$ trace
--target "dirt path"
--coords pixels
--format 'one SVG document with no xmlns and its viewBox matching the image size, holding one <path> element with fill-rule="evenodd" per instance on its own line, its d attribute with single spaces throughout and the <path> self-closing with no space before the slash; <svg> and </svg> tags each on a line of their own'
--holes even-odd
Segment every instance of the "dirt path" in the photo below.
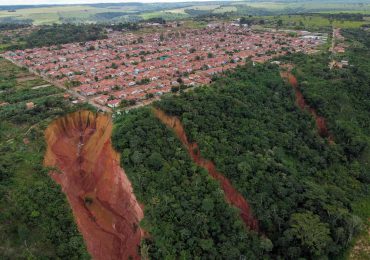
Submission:
<svg viewBox="0 0 370 260">
<path fill-rule="evenodd" d="M 111 140 L 112 124 L 110 116 L 102 114 L 96 114 L 86 111 L 79 111 L 58 119 L 51 123 L 45 131 L 47 146 L 44 162 L 46 166 L 51 166 L 60 169 L 61 173 L 51 173 L 52 178 L 61 185 L 71 207 L 79 229 L 83 236 L 89 252 L 94 259 L 140 259 L 138 249 L 143 233 L 138 224 L 143 217 L 143 211 L 136 199 L 129 181 L 120 165 L 119 155 L 112 149 Z"/>
<path fill-rule="evenodd" d="M 258 223 L 257 219 L 255 219 L 247 202 L 239 192 L 235 189 L 227 178 L 217 171 L 215 166 L 213 162 L 207 160 L 202 157 L 200 152 L 196 143 L 190 143 L 187 138 L 186 134 L 181 122 L 178 118 L 174 116 L 170 116 L 166 114 L 162 111 L 158 109 L 153 109 L 155 115 L 168 127 L 172 129 L 176 134 L 179 139 L 186 148 L 189 154 L 195 163 L 199 166 L 205 169 L 213 178 L 219 182 L 224 192 L 226 198 L 229 203 L 236 207 L 240 210 L 240 214 L 246 226 L 252 230 L 259 231 Z"/>
</svg>

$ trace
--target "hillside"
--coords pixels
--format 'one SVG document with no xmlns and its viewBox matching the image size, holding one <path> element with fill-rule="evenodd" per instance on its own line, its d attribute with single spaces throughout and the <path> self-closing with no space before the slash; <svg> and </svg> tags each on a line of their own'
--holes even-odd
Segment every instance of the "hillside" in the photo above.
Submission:
<svg viewBox="0 0 370 260">
<path fill-rule="evenodd" d="M 216 222 L 224 223 L 224 216 L 214 215 L 212 225 L 208 224 L 211 219 L 205 215 L 202 229 L 211 228 L 202 232 L 199 241 L 193 239 L 196 232 L 200 231 L 197 225 L 199 216 L 192 220 L 192 215 L 196 206 L 191 204 L 203 200 L 203 206 L 195 211 L 221 212 L 216 206 L 215 197 L 208 197 L 204 187 L 202 193 L 193 193 L 206 180 L 192 180 L 194 174 L 201 178 L 207 178 L 207 171 L 195 172 L 194 157 L 186 154 L 186 144 L 179 143 L 177 133 L 180 121 L 185 130 L 187 142 L 197 144 L 194 151 L 215 164 L 216 168 L 248 202 L 252 213 L 258 221 L 259 233 L 253 233 L 248 226 L 240 226 L 238 233 L 226 233 L 232 237 L 237 237 L 239 232 L 243 232 L 246 241 L 257 241 L 246 248 L 233 246 L 234 255 L 279 257 L 295 259 L 301 257 L 318 258 L 339 256 L 350 245 L 353 238 L 361 231 L 369 216 L 365 209 L 358 206 L 368 201 L 369 175 L 368 155 L 369 143 L 368 125 L 369 121 L 368 108 L 368 76 L 364 62 L 355 56 L 368 51 L 365 44 L 359 49 L 350 49 L 348 54 L 355 67 L 327 71 L 327 53 L 310 56 L 287 56 L 284 61 L 295 65 L 299 84 L 309 106 L 316 109 L 316 113 L 328 121 L 328 131 L 333 135 L 332 140 L 318 130 L 314 119 L 309 111 L 296 105 L 294 89 L 281 78 L 278 66 L 267 64 L 254 66 L 250 63 L 234 71 L 225 74 L 208 87 L 199 88 L 174 97 L 168 97 L 153 105 L 169 116 L 178 118 L 179 122 L 169 124 L 163 116 L 148 109 L 141 109 L 130 112 L 116 120 L 116 129 L 113 136 L 113 142 L 122 155 L 122 164 L 131 180 L 139 200 L 145 203 L 143 227 L 152 236 L 144 244 L 148 249 L 149 254 L 156 257 L 190 255 L 193 251 L 199 256 L 212 254 L 216 257 L 222 257 L 223 252 L 227 252 L 228 245 L 219 246 L 226 234 L 209 232 L 217 227 Z M 340 87 L 346 95 L 348 104 L 343 103 L 345 114 L 326 106 L 335 104 L 324 99 L 340 98 L 338 92 L 326 94 L 325 86 L 330 92 Z M 320 77 L 320 93 L 311 94 L 315 89 L 310 84 L 317 84 L 314 77 Z M 213 181 L 214 188 L 225 195 L 220 184 Z M 337 80 L 344 72 L 350 83 Z M 182 178 L 191 178 L 185 186 Z M 322 102 L 316 103 L 313 98 L 318 99 L 320 94 Z M 318 71 L 325 71 L 327 76 L 323 77 Z M 188 194 L 186 200 L 179 194 Z M 234 212 L 233 218 L 241 220 Z M 353 118 L 360 118 L 357 125 Z M 193 173 L 186 173 L 190 167 Z M 174 133 L 170 126 L 176 127 Z M 208 241 L 205 247 L 204 240 Z"/>
<path fill-rule="evenodd" d="M 370 252 L 370 33 L 367 1 L 353 3 L 347 0 L 309 1 L 278 0 L 269 2 L 248 1 L 236 2 L 145 4 L 140 3 L 21 7 L 12 9 L 0 8 L 0 50 L 7 50 L 0 59 L 0 259 L 273 259 L 342 259 L 367 260 Z M 152 18 L 146 22 L 119 23 Z M 163 17 L 169 20 L 188 19 L 174 22 L 164 21 Z"/>
</svg>

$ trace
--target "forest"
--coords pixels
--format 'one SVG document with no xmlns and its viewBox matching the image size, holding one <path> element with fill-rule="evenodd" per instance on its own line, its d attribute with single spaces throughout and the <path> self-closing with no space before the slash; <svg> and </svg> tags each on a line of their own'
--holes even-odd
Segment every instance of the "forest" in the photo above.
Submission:
<svg viewBox="0 0 370 260">
<path fill-rule="evenodd" d="M 293 63 L 297 67 L 292 71 L 298 77 L 302 91 L 309 104 L 316 109 L 318 114 L 327 118 L 329 130 L 334 136 L 334 141 L 319 135 L 314 120 L 309 112 L 296 106 L 293 88 L 280 78 L 280 67 L 268 63 L 254 65 L 250 62 L 215 79 L 211 85 L 203 87 L 174 96 L 168 96 L 153 105 L 169 115 L 178 117 L 184 126 L 189 140 L 197 143 L 202 156 L 214 162 L 218 171 L 224 174 L 249 203 L 260 226 L 259 235 L 243 227 L 227 232 L 228 240 L 242 236 L 249 242 L 246 248 L 226 243 L 211 256 L 225 258 L 224 252 L 255 258 L 292 259 L 304 258 L 308 259 L 333 258 L 343 255 L 354 239 L 364 228 L 370 214 L 368 205 L 369 199 L 369 99 L 368 38 L 354 29 L 343 33 L 355 42 L 347 54 L 354 66 L 340 70 L 328 71 L 329 56 L 327 52 L 310 56 L 292 55 L 282 59 L 285 63 Z M 113 139 L 116 149 L 122 153 L 122 165 L 133 184 L 138 200 L 145 205 L 145 216 L 142 226 L 152 237 L 141 245 L 155 258 L 190 256 L 193 251 L 200 258 L 206 258 L 214 248 L 219 247 L 216 241 L 224 241 L 226 235 L 221 232 L 212 232 L 220 223 L 227 226 L 223 215 L 230 211 L 220 197 L 209 196 L 211 190 L 220 188 L 216 182 L 210 190 L 204 171 L 195 167 L 172 131 L 159 122 L 146 108 L 132 111 L 117 119 Z M 204 239 L 209 241 L 206 248 L 204 244 L 193 239 L 200 230 Z M 212 225 L 198 225 L 200 219 Z M 191 219 L 195 214 L 202 214 L 202 218 Z M 200 184 L 209 187 L 197 191 Z M 223 205 L 222 215 L 216 205 Z M 191 183 L 194 173 L 198 178 Z M 203 197 L 203 206 L 197 206 Z M 208 199 L 214 200 L 210 207 Z"/>
<path fill-rule="evenodd" d="M 343 35 L 350 42 L 352 47 L 347 50 L 345 54 L 340 55 L 337 59 L 341 59 L 348 60 L 350 65 L 344 68 L 330 70 L 327 65 L 332 57 L 323 54 L 314 56 L 294 55 L 286 58 L 296 65 L 295 73 L 300 83 L 300 88 L 309 103 L 313 107 L 323 116 L 327 119 L 329 126 L 335 137 L 335 141 L 340 144 L 349 160 L 358 158 L 363 159 L 364 162 L 369 163 L 370 147 L 370 104 L 369 100 L 370 94 L 370 65 L 368 61 L 370 57 L 370 32 L 362 29 L 342 30 Z M 364 178 L 370 178 L 367 174 Z"/>
<path fill-rule="evenodd" d="M 236 210 L 226 203 L 223 194 L 218 184 L 208 176 L 206 172 L 195 165 L 191 160 L 172 131 L 168 129 L 154 116 L 149 108 L 144 108 L 130 113 L 118 119 L 112 140 L 117 150 L 121 152 L 121 162 L 133 186 L 137 199 L 144 204 L 144 219 L 141 224 L 145 231 L 149 233 L 150 237 L 143 241 L 141 252 L 153 259 L 200 259 L 205 257 L 221 259 L 230 258 L 238 258 L 241 254 L 250 259 L 263 258 L 271 248 L 271 240 L 260 237 L 256 233 L 245 228 Z"/>
<path fill-rule="evenodd" d="M 13 30 L 17 29 L 26 28 L 32 26 L 29 24 L 25 24 L 9 23 L 0 23 L 0 31 Z"/>
<path fill-rule="evenodd" d="M 107 37 L 104 27 L 100 25 L 86 24 L 77 25 L 71 24 L 55 24 L 51 25 L 46 25 L 41 27 L 37 30 L 28 35 L 25 39 L 27 48 L 31 48 L 38 47 L 54 45 L 63 44 L 74 42 L 81 42 L 92 41 L 102 39 L 106 39 Z"/>
</svg>

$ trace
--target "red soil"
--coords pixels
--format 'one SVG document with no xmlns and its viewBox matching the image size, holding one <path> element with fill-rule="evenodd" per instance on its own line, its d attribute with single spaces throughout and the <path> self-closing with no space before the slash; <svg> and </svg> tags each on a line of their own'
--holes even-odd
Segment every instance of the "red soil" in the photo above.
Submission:
<svg viewBox="0 0 370 260">
<path fill-rule="evenodd" d="M 86 111 L 81 111 L 70 114 L 51 123 L 45 131 L 45 136 L 47 144 L 47 149 L 44 160 L 44 165 L 55 167 L 61 171 L 51 172 L 51 177 L 59 184 L 66 195 L 73 212 L 77 225 L 84 238 L 89 252 L 94 259 L 127 259 L 131 257 L 135 259 L 141 259 L 137 250 L 144 232 L 139 227 L 139 223 L 143 216 L 143 212 L 136 199 L 129 180 L 120 166 L 119 154 L 114 151 L 111 144 L 112 123 L 109 116 L 101 114 L 96 114 Z"/>
<path fill-rule="evenodd" d="M 333 141 L 333 137 L 329 132 L 327 127 L 325 118 L 317 114 L 316 110 L 308 105 L 303 95 L 298 86 L 298 82 L 296 78 L 291 72 L 287 71 L 282 71 L 281 73 L 281 77 L 287 80 L 294 90 L 296 99 L 296 102 L 299 108 L 303 110 L 307 109 L 314 118 L 316 123 L 316 127 L 320 136 L 323 137 L 327 137 L 330 143 L 334 142 Z"/>
<path fill-rule="evenodd" d="M 239 192 L 235 189 L 227 178 L 217 171 L 215 166 L 213 162 L 207 160 L 202 157 L 200 152 L 196 143 L 190 143 L 187 138 L 186 134 L 181 122 L 178 118 L 174 116 L 170 116 L 166 114 L 162 111 L 158 109 L 153 109 L 156 116 L 168 127 L 173 129 L 179 139 L 186 148 L 189 154 L 195 163 L 199 166 L 207 170 L 210 175 L 219 182 L 224 192 L 226 198 L 228 202 L 239 209 L 240 209 L 240 214 L 246 226 L 253 230 L 258 231 L 259 228 L 257 219 L 254 218 L 248 203 Z"/>
</svg>

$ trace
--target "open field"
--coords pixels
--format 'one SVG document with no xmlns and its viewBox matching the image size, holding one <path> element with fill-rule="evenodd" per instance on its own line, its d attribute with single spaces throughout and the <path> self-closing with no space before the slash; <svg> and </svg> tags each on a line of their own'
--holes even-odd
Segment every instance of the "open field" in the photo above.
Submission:
<svg viewBox="0 0 370 260">
<path fill-rule="evenodd" d="M 233 6 L 221 6 L 213 10 L 213 13 L 217 14 L 220 13 L 235 12 L 237 12 L 237 7 Z"/>
<path fill-rule="evenodd" d="M 276 15 L 306 13 L 339 13 L 343 12 L 348 13 L 357 13 L 370 14 L 370 3 L 341 3 L 310 1 L 294 2 L 288 3 L 267 1 L 263 2 L 234 1 L 232 2 L 221 2 L 207 3 L 203 2 L 183 3 L 151 4 L 112 4 L 90 5 L 69 5 L 61 6 L 39 7 L 13 10 L 12 13 L 4 9 L 0 11 L 0 22 L 9 19 L 32 21 L 36 25 L 67 22 L 94 22 L 105 21 L 111 19 L 122 21 L 137 18 L 147 19 L 155 17 L 162 17 L 166 19 L 182 19 L 191 16 L 195 16 L 207 13 L 219 14 L 226 13 L 233 13 L 236 15 Z M 103 18 L 96 15 L 101 13 Z M 106 14 L 108 19 L 103 19 Z M 116 16 L 111 13 L 117 13 Z"/>
<path fill-rule="evenodd" d="M 271 2 L 265 1 L 267 2 L 250 2 L 242 3 L 238 2 L 232 4 L 235 5 L 245 5 L 254 8 L 258 8 L 273 12 L 295 13 L 314 12 L 342 12 L 349 13 L 353 12 L 358 13 L 358 12 L 365 13 L 370 13 L 370 3 L 343 3 L 307 2 L 303 1 L 299 3 L 285 3 Z"/>
<path fill-rule="evenodd" d="M 161 17 L 166 20 L 170 20 L 183 19 L 189 17 L 189 15 L 184 12 L 185 13 L 180 12 L 176 13 L 177 12 L 163 11 L 157 11 L 155 12 L 144 13 L 139 16 L 143 19 L 149 19 L 154 18 Z"/>
<path fill-rule="evenodd" d="M 275 16 L 263 17 L 267 20 L 271 21 L 282 20 L 284 26 L 290 26 L 294 27 L 295 26 L 302 26 L 309 29 L 317 30 L 324 27 L 329 27 L 333 26 L 343 28 L 357 28 L 362 25 L 367 23 L 367 21 L 359 21 L 337 20 L 333 20 L 331 21 L 327 18 L 322 16 L 316 15 L 283 15 L 279 16 Z"/>
<path fill-rule="evenodd" d="M 109 8 L 100 8 L 84 5 L 74 5 L 72 6 L 66 6 L 46 7 L 38 8 L 20 9 L 15 11 L 17 12 L 0 11 L 0 18 L 12 17 L 23 20 L 31 19 L 35 25 L 49 24 L 54 23 L 60 23 L 63 19 L 68 18 L 75 18 L 81 20 L 90 21 L 90 17 L 98 13 L 115 12 L 124 12 L 122 11 L 132 12 L 134 9 L 129 7 L 125 8 L 117 8 L 113 9 Z"/>
<path fill-rule="evenodd" d="M 228 3 L 203 5 L 199 4 L 195 4 L 187 7 L 170 9 L 163 11 L 147 12 L 143 12 L 140 16 L 146 19 L 156 17 L 170 17 L 170 19 L 175 19 L 168 14 L 176 14 L 178 18 L 183 18 L 200 15 L 205 13 L 214 14 L 233 13 L 237 16 L 256 15 L 282 15 L 308 13 L 355 13 L 370 14 L 370 4 L 346 3 L 321 3 L 317 2 L 301 3 L 286 3 L 270 2 L 232 2 Z M 305 22 L 307 26 L 312 27 L 329 26 L 331 25 L 328 19 L 322 17 L 322 20 L 318 19 L 310 19 L 313 21 Z M 361 26 L 363 22 L 334 22 L 334 26 L 340 26 L 346 28 L 353 28 Z M 292 18 L 294 19 L 288 22 L 299 22 L 300 18 Z"/>
</svg>

